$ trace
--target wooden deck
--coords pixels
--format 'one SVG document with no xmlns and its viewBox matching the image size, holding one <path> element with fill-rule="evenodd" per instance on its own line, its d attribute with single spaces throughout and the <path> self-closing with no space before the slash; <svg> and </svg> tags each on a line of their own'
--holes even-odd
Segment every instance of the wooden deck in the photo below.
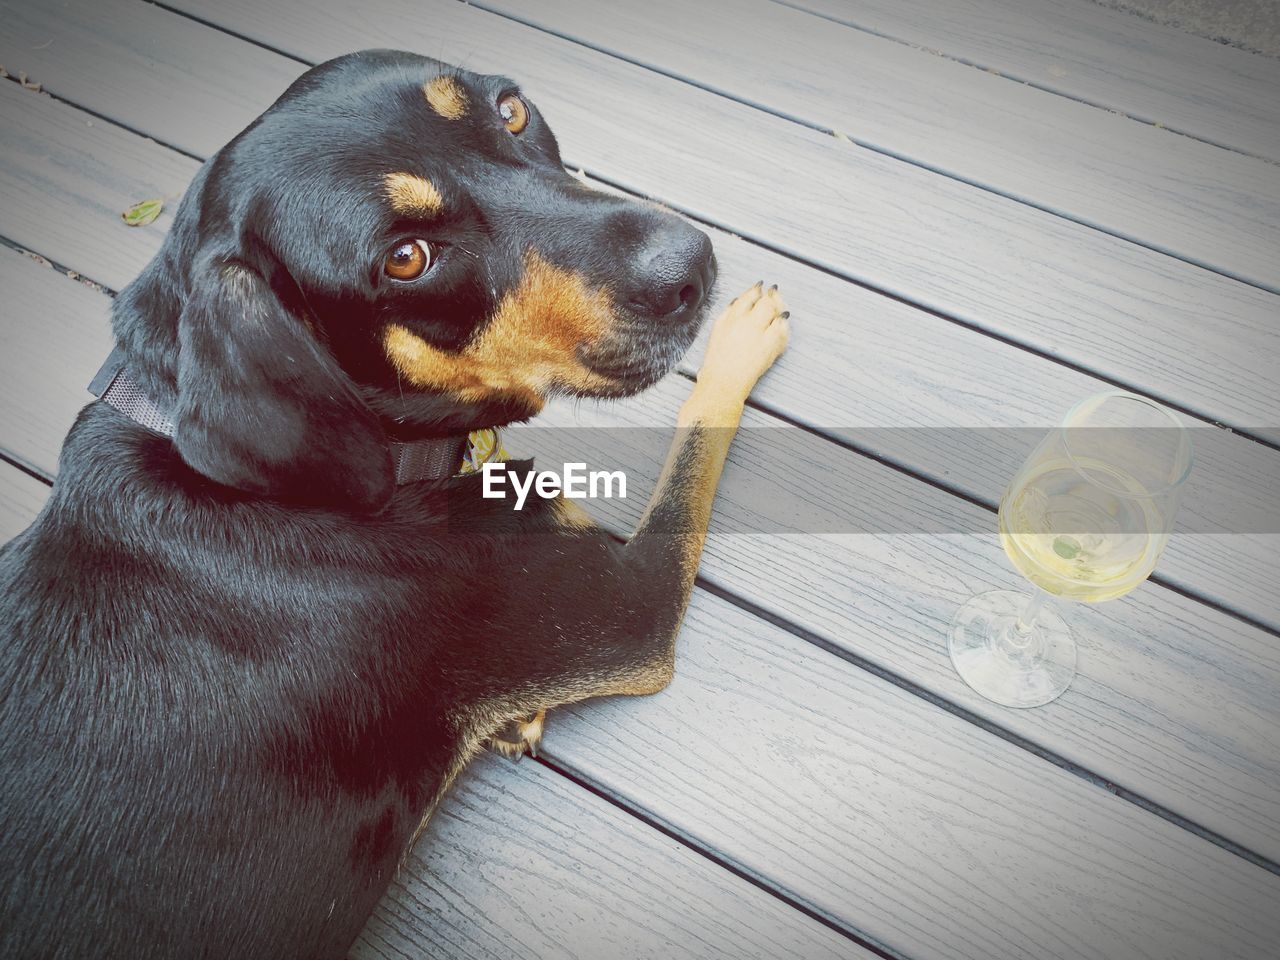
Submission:
<svg viewBox="0 0 1280 960">
<path fill-rule="evenodd" d="M 352 955 L 361 958 L 848 957 L 1262 960 L 1280 950 L 1280 155 L 1280 64 L 1075 0 L 482 0 L 165 0 L 6 0 L 0 4 L 0 118 L 0 369 L 0 537 L 22 530 L 43 504 L 63 437 L 109 344 L 108 301 L 155 252 L 171 218 L 127 229 L 118 214 L 147 196 L 176 201 L 200 163 L 273 100 L 306 65 L 361 46 L 396 46 L 518 79 L 557 130 L 568 165 L 605 187 L 657 199 L 699 220 L 713 234 L 727 294 L 763 276 L 782 284 L 793 312 L 793 347 L 754 394 L 749 425 L 798 425 L 821 450 L 818 462 L 794 462 L 750 431 L 734 449 L 671 688 L 650 699 L 596 701 L 552 714 L 542 761 L 475 763 L 436 818 Z M 1152 581 L 1118 602 L 1064 609 L 1080 639 L 1080 675 L 1064 697 L 1043 709 L 1015 712 L 981 700 L 952 671 L 942 635 L 954 609 L 977 590 L 1019 584 L 996 539 L 994 505 L 1028 447 L 1017 430 L 932 430 L 925 445 L 910 428 L 1047 428 L 1076 399 L 1117 384 L 1171 404 L 1206 436 L 1182 517 L 1187 533 L 1175 536 Z M 990 533 L 742 533 L 758 504 L 791 498 L 831 513 L 831 531 L 868 530 L 888 506 Z M 633 402 L 548 411 L 548 424 L 669 424 L 697 366 L 699 347 L 677 374 Z M 823 501 L 825 470 L 876 496 Z M 599 508 L 602 519 L 625 530 L 644 492 Z M 1264 519 L 1246 532 L 1231 526 L 1224 490 Z M 646 453 L 625 465 L 631 477 L 653 479 L 659 465 Z"/>
</svg>

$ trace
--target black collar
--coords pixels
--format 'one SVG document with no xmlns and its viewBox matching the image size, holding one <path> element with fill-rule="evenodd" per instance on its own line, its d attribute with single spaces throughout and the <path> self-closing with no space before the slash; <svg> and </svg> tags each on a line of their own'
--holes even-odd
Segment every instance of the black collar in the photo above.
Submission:
<svg viewBox="0 0 1280 960">
<path fill-rule="evenodd" d="M 169 438 L 173 437 L 176 427 L 171 417 L 148 397 L 126 371 L 123 352 L 116 347 L 88 386 L 91 393 L 148 430 Z M 388 441 L 397 484 L 407 484 L 422 480 L 447 478 L 458 474 L 469 449 L 469 440 L 467 435 L 407 442 Z"/>
</svg>

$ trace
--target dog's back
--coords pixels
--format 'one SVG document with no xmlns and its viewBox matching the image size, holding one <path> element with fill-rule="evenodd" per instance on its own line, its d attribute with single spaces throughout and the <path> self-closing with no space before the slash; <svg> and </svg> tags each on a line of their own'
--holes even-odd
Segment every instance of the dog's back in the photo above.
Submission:
<svg viewBox="0 0 1280 960">
<path fill-rule="evenodd" d="M 6 822 L 0 854 L 0 957 L 340 957 L 361 928 L 455 755 L 430 669 L 429 579 L 414 583 L 413 661 L 388 671 L 386 660 L 405 656 L 386 641 L 409 631 L 392 569 L 405 569 L 392 535 L 382 556 L 371 555 L 369 540 L 348 537 L 343 518 L 285 510 L 228 493 L 191 494 L 190 478 L 161 441 L 99 406 L 86 410 L 66 443 L 61 477 L 41 518 L 0 553 L 0 796 Z M 415 533 L 414 568 L 430 562 L 430 529 L 423 520 L 403 525 Z M 448 577 L 442 577 L 440 603 L 447 608 Z"/>
</svg>

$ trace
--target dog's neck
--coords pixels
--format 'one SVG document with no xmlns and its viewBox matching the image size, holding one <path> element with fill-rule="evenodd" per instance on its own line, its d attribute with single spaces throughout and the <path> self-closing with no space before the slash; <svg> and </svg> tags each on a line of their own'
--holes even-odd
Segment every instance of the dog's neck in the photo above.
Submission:
<svg viewBox="0 0 1280 960">
<path fill-rule="evenodd" d="M 397 485 L 425 480 L 443 479 L 474 470 L 495 451 L 499 449 L 495 431 L 491 430 L 413 440 L 388 440 Z M 169 413 L 160 407 L 128 373 L 123 352 L 117 348 L 108 358 L 89 386 L 92 394 L 146 429 L 169 438 L 174 436 L 176 425 Z M 493 434 L 484 438 L 476 437 L 477 433 Z"/>
</svg>

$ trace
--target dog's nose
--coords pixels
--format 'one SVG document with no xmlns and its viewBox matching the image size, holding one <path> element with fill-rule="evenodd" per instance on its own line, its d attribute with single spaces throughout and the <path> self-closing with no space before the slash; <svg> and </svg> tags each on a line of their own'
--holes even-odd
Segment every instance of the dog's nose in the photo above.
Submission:
<svg viewBox="0 0 1280 960">
<path fill-rule="evenodd" d="M 706 234 L 681 220 L 673 217 L 651 233 L 633 266 L 631 288 L 627 294 L 628 307 L 659 320 L 676 320 L 692 315 L 703 305 L 710 282 L 712 243 Z"/>
</svg>

